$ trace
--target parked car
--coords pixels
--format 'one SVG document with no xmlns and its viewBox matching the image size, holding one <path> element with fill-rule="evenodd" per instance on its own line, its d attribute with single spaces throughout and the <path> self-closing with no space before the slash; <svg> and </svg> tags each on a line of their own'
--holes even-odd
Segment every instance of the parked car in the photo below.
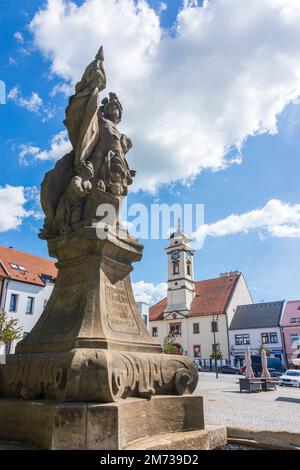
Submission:
<svg viewBox="0 0 300 470">
<path fill-rule="evenodd" d="M 289 369 L 291 370 L 288 370 L 280 377 L 279 381 L 279 385 L 282 386 L 289 386 L 296 387 L 300 388 L 300 370 L 293 369 Z"/>
<path fill-rule="evenodd" d="M 218 370 L 219 373 L 228 374 L 240 374 L 240 370 L 237 368 L 230 365 L 222 365 L 224 366 L 220 366 Z"/>
<path fill-rule="evenodd" d="M 286 368 L 282 362 L 279 358 L 268 357 L 267 359 L 268 369 L 272 377 L 280 377 L 286 370 Z M 256 377 L 260 377 L 262 372 L 262 368 L 261 357 L 260 355 L 255 355 L 251 356 L 252 366 L 252 367 L 254 374 Z M 243 374 L 244 376 L 246 367 L 244 366 L 239 369 L 242 376 Z"/>
</svg>

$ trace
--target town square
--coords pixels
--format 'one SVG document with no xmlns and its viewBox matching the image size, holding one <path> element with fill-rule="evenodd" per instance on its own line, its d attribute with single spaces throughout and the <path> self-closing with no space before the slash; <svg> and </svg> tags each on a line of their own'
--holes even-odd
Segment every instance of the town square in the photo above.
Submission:
<svg viewBox="0 0 300 470">
<path fill-rule="evenodd" d="M 200 464 L 200 451 L 215 457 L 222 451 L 300 451 L 300 267 L 297 261 L 300 235 L 299 162 L 300 32 L 300 3 L 290 0 L 93 0 L 22 0 L 17 9 L 4 0 L 0 20 L 6 38 L 1 46 L 0 105 L 2 171 L 0 175 L 0 447 L 3 455 L 39 456 L 37 451 L 79 451 L 103 464 L 134 467 L 138 464 Z"/>
</svg>

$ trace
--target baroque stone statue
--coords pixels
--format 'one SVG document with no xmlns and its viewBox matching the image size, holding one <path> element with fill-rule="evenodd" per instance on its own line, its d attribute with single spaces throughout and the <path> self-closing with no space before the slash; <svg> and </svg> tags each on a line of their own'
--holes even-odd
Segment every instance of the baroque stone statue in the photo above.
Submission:
<svg viewBox="0 0 300 470">
<path fill-rule="evenodd" d="M 122 105 L 114 92 L 100 102 L 100 94 L 106 87 L 106 78 L 103 66 L 103 49 L 100 48 L 95 60 L 87 67 L 67 106 L 65 123 L 73 149 L 59 160 L 53 169 L 46 174 L 41 186 L 41 201 L 45 216 L 44 225 L 39 237 L 47 240 L 49 254 L 57 259 L 58 276 L 51 296 L 40 318 L 30 333 L 18 344 L 14 355 L 8 356 L 6 365 L 0 366 L 0 397 L 28 400 L 55 400 L 59 402 L 71 402 L 116 403 L 129 397 L 150 398 L 154 396 L 191 394 L 197 385 L 198 373 L 192 361 L 184 356 L 163 354 L 160 344 L 149 333 L 138 311 L 132 290 L 130 275 L 132 263 L 141 260 L 143 247 L 123 228 L 119 219 L 120 198 L 126 195 L 135 175 L 127 163 L 126 155 L 132 146 L 131 140 L 117 129 L 123 113 Z M 109 204 L 116 209 L 116 220 L 105 226 L 106 237 L 98 237 L 97 226 L 103 219 L 96 210 L 103 204 Z"/>
<path fill-rule="evenodd" d="M 115 93 L 109 93 L 109 98 L 104 98 L 100 106 L 100 92 L 106 88 L 106 78 L 103 66 L 103 48 L 101 47 L 95 59 L 86 69 L 80 81 L 76 84 L 75 95 L 71 96 L 66 112 L 65 123 L 73 150 L 58 161 L 54 169 L 46 174 L 41 187 L 41 202 L 45 215 L 45 224 L 39 236 L 45 240 L 71 232 L 84 217 L 84 207 L 90 192 L 95 188 L 117 197 L 128 195 L 128 185 L 132 184 L 135 171 L 130 170 L 125 156 L 132 146 L 131 140 L 125 135 L 118 131 L 117 126 L 121 120 L 123 111 L 121 103 Z M 80 192 L 81 185 L 79 181 L 83 174 L 90 175 L 89 182 L 84 190 Z M 73 217 L 69 217 L 72 212 L 77 214 Z M 99 193 L 97 199 L 101 199 Z"/>
</svg>

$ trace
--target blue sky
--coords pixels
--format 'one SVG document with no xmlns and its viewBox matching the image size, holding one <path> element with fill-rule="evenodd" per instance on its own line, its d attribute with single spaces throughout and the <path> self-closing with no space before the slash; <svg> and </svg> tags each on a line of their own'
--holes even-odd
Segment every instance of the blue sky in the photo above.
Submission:
<svg viewBox="0 0 300 470">
<path fill-rule="evenodd" d="M 254 300 L 298 299 L 300 271 L 297 255 L 300 249 L 299 190 L 300 111 L 297 99 L 300 94 L 300 61 L 297 57 L 300 43 L 297 22 L 300 16 L 300 8 L 290 1 L 294 19 L 286 26 L 279 7 L 274 7 L 271 0 L 252 1 L 249 23 L 242 24 L 243 14 L 236 7 L 236 0 L 210 0 L 207 7 L 186 5 L 182 17 L 176 18 L 183 2 L 174 0 L 152 1 L 145 13 L 133 13 L 142 25 L 134 25 L 134 37 L 145 34 L 145 40 L 157 51 L 149 73 L 147 67 L 148 55 L 142 50 L 135 64 L 125 63 L 125 69 L 118 70 L 115 64 L 122 63 L 115 50 L 123 46 L 115 33 L 102 33 L 101 26 L 86 40 L 92 43 L 91 51 L 97 50 L 100 41 L 106 44 L 109 79 L 124 105 L 124 128 L 132 137 L 136 149 L 128 159 L 144 176 L 130 194 L 128 202 L 159 203 L 203 203 L 205 207 L 206 236 L 203 248 L 195 254 L 196 279 L 215 277 L 222 272 L 236 269 L 243 272 Z M 77 57 L 67 39 L 59 48 L 55 41 L 55 26 L 52 34 L 48 24 L 54 13 L 49 4 L 59 4 L 60 0 L 48 2 L 20 0 L 17 5 L 3 0 L 0 18 L 0 79 L 6 82 L 8 97 L 6 105 L 0 105 L 0 152 L 2 160 L 0 178 L 0 244 L 37 254 L 47 256 L 46 243 L 36 237 L 43 220 L 34 215 L 39 209 L 34 188 L 38 188 L 46 171 L 52 168 L 58 155 L 40 157 L 40 152 L 49 150 L 52 138 L 64 130 L 62 122 L 68 97 L 61 93 L 53 93 L 54 88 L 80 79 L 79 72 L 92 58 L 92 52 L 85 57 Z M 167 263 L 164 251 L 166 240 L 141 240 L 145 247 L 142 261 L 134 266 L 133 280 L 148 283 L 148 293 L 157 285 L 166 281 Z M 178 102 L 178 115 L 188 114 L 174 122 L 174 129 L 190 128 L 182 138 L 172 137 L 161 147 L 164 138 L 154 126 L 143 89 L 149 83 L 153 88 L 153 100 L 160 99 L 165 124 L 173 111 L 174 103 Z M 280 202 L 278 208 L 257 216 L 257 212 L 246 218 L 246 227 L 241 216 L 261 209 L 274 199 Z M 231 27 L 222 31 L 218 17 L 224 8 L 228 9 Z M 238 227 L 233 230 L 231 220 L 224 222 L 225 234 L 212 224 L 223 220 L 236 213 Z M 71 32 L 73 15 L 65 12 L 57 27 L 64 28 L 67 15 Z M 170 70 L 174 65 L 174 74 L 170 76 L 170 90 L 164 88 L 164 78 L 168 73 L 164 66 Z M 140 104 L 131 105 L 130 80 L 136 85 L 136 99 Z M 269 16 L 265 31 L 261 32 L 260 17 L 265 14 Z M 126 65 L 137 70 L 126 83 L 123 76 L 127 74 Z M 40 8 L 45 12 L 32 27 L 28 26 Z M 129 54 L 136 46 L 132 38 L 124 50 Z M 7 212 L 15 210 L 17 215 L 7 224 Z M 1 190 L 7 185 L 16 188 L 12 194 Z M 215 28 L 219 31 L 225 45 L 216 40 Z M 153 27 L 146 37 L 145 28 L 153 19 Z M 275 57 L 283 57 L 283 63 L 273 60 L 272 50 Z M 231 88 L 232 76 L 240 80 Z M 90 2 L 77 1 L 78 8 Z M 25 148 L 27 153 L 23 159 L 19 156 Z M 207 145 L 207 151 L 202 153 L 201 146 Z M 230 163 L 230 158 L 237 158 L 237 163 Z M 267 59 L 261 55 L 266 48 Z M 122 28 L 121 18 L 116 26 Z M 144 128 L 138 124 L 145 119 Z M 98 8 L 105 0 L 99 0 Z"/>
</svg>

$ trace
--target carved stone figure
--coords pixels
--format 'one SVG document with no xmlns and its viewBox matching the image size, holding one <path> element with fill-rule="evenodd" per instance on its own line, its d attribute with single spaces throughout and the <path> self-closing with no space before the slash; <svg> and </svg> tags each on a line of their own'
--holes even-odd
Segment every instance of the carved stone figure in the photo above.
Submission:
<svg viewBox="0 0 300 470">
<path fill-rule="evenodd" d="M 41 202 L 46 217 L 40 237 L 47 240 L 49 255 L 57 259 L 58 275 L 52 294 L 41 316 L 30 333 L 18 343 L 15 355 L 8 356 L 6 365 L 0 366 L 0 397 L 39 401 L 41 405 L 47 400 L 74 402 L 86 403 L 111 403 L 130 398 L 149 399 L 153 396 L 191 394 L 197 385 L 198 373 L 192 361 L 186 357 L 163 354 L 161 346 L 149 333 L 140 315 L 133 295 L 130 277 L 133 262 L 141 260 L 143 247 L 121 226 L 118 216 L 120 197 L 125 195 L 136 173 L 127 166 L 126 155 L 132 146 L 131 140 L 116 128 L 123 114 L 122 105 L 114 92 L 100 104 L 99 94 L 105 87 L 106 81 L 103 66 L 103 51 L 101 47 L 95 60 L 88 66 L 67 107 L 65 120 L 73 150 L 58 161 L 53 169 L 45 175 L 41 189 Z M 185 423 L 190 422 L 189 429 L 203 429 L 203 416 L 201 408 L 201 420 L 186 417 L 191 400 L 181 400 L 178 405 L 180 426 L 173 419 L 168 429 L 172 431 L 186 429 Z M 77 422 L 77 435 L 82 435 L 89 426 L 80 421 L 78 413 L 84 413 L 85 419 L 90 415 L 83 411 L 68 416 L 67 420 L 55 420 L 54 429 L 47 410 L 45 426 L 37 426 L 56 436 L 57 427 Z M 97 215 L 100 204 L 110 204 L 116 211 L 118 232 L 113 222 L 105 224 L 105 238 L 100 238 L 97 229 L 102 219 Z M 112 435 L 119 435 L 119 418 L 113 418 L 117 408 L 112 407 L 106 422 L 113 426 Z M 26 420 L 35 419 L 35 408 L 28 405 Z M 116 447 L 106 447 L 96 439 L 97 448 L 119 448 L 120 443 L 108 444 Z M 104 422 L 99 417 L 94 429 L 100 429 Z M 35 441 L 44 445 L 43 435 L 39 434 Z M 150 414 L 150 408 L 143 405 L 141 409 Z M 68 414 L 69 403 L 61 411 Z M 70 440 L 70 448 L 77 448 L 74 442 Z M 157 399 L 155 407 L 162 406 Z M 154 422 L 151 433 L 156 429 Z M 4 429 L 13 429 L 3 425 Z"/>
<path fill-rule="evenodd" d="M 92 185 L 91 181 L 94 176 L 94 171 L 93 164 L 89 161 L 86 162 L 82 161 L 78 166 L 77 175 L 72 178 L 58 205 L 56 212 L 54 223 L 57 228 L 58 235 L 63 235 L 72 231 L 71 226 L 81 221 L 82 217 L 82 210 L 85 200 L 92 189 Z"/>
<path fill-rule="evenodd" d="M 100 102 L 100 92 L 106 87 L 106 79 L 103 64 L 104 57 L 102 46 L 95 59 L 86 69 L 80 82 L 76 83 L 75 94 L 70 98 L 66 113 L 66 118 L 64 122 L 67 128 L 73 151 L 63 157 L 57 163 L 54 169 L 46 174 L 41 187 L 41 202 L 45 215 L 44 227 L 39 236 L 44 239 L 49 239 L 72 231 L 72 225 L 82 222 L 82 218 L 70 218 L 67 223 L 62 216 L 63 209 L 67 196 L 67 189 L 81 162 L 90 162 L 93 166 L 94 174 L 91 180 L 92 188 L 97 188 L 114 196 L 119 197 L 127 195 L 128 185 L 132 184 L 136 171 L 130 170 L 125 156 L 132 146 L 131 140 L 125 135 L 118 132 L 117 125 L 121 120 L 123 111 L 122 106 L 116 94 L 111 92 L 108 98 L 102 99 L 102 106 Z M 87 200 L 87 198 L 80 200 L 81 209 Z M 84 211 L 77 210 L 77 215 L 80 213 L 83 218 Z"/>
</svg>

